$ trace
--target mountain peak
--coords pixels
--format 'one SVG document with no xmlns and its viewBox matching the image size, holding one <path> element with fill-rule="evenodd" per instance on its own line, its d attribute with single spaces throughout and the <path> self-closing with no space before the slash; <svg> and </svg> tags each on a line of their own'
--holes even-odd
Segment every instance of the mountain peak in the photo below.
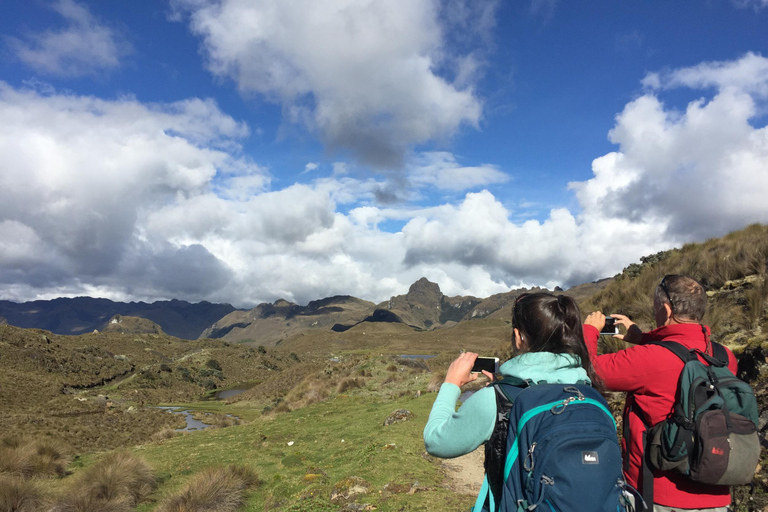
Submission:
<svg viewBox="0 0 768 512">
<path fill-rule="evenodd" d="M 420 299 L 426 297 L 442 297 L 442 293 L 438 284 L 430 281 L 426 277 L 422 277 L 410 286 L 407 296 L 409 300 L 415 299 L 419 303 Z"/>
</svg>

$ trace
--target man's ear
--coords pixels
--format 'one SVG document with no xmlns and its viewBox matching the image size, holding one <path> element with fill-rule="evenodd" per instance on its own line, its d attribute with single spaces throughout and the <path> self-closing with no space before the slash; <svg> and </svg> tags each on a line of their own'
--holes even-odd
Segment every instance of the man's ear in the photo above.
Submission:
<svg viewBox="0 0 768 512">
<path fill-rule="evenodd" d="M 674 315 L 670 304 L 664 301 L 663 306 L 665 310 L 666 317 L 666 321 L 663 325 L 668 325 L 674 321 Z"/>
</svg>

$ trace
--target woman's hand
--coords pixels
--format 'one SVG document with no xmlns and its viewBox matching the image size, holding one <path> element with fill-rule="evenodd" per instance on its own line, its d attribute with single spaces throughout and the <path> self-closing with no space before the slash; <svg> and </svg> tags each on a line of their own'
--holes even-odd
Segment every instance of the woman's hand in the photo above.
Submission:
<svg viewBox="0 0 768 512">
<path fill-rule="evenodd" d="M 616 324 L 623 325 L 627 331 L 625 335 L 619 334 L 612 336 L 615 338 L 623 340 L 626 342 L 635 344 L 640 342 L 642 339 L 642 330 L 625 315 L 617 314 L 610 315 L 616 320 Z"/>
<path fill-rule="evenodd" d="M 444 382 L 454 384 L 460 388 L 464 385 L 477 379 L 479 375 L 470 373 L 478 354 L 477 353 L 467 352 L 463 352 L 457 359 L 452 362 L 447 371 Z"/>
</svg>

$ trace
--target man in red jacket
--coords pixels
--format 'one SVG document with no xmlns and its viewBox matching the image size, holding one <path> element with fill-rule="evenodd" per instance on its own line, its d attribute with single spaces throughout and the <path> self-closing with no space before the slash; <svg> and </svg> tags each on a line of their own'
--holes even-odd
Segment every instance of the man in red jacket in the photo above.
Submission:
<svg viewBox="0 0 768 512">
<path fill-rule="evenodd" d="M 606 318 L 601 312 L 594 312 L 587 316 L 583 332 L 596 371 L 603 380 L 607 389 L 627 392 L 623 421 L 626 430 L 622 443 L 625 477 L 630 485 L 642 491 L 643 433 L 647 425 L 651 426 L 665 419 L 672 411 L 683 363 L 673 352 L 661 346 L 643 344 L 650 341 L 675 341 L 689 348 L 712 354 L 709 328 L 701 323 L 707 304 L 706 292 L 698 282 L 689 277 L 668 274 L 656 288 L 654 296 L 654 314 L 657 328 L 644 334 L 626 315 L 612 314 L 616 321 L 627 329 L 627 334 L 615 336 L 636 345 L 612 354 L 597 355 L 597 343 Z M 695 511 L 727 512 L 730 501 L 730 488 L 726 486 L 707 486 L 695 483 L 678 474 L 667 472 L 654 472 L 654 512 Z M 728 349 L 728 367 L 735 375 L 738 362 Z"/>
</svg>

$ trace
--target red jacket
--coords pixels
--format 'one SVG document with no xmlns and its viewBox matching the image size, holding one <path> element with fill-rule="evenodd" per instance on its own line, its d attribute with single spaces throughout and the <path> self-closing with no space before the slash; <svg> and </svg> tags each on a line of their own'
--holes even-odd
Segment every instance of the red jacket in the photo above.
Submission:
<svg viewBox="0 0 768 512">
<path fill-rule="evenodd" d="M 642 435 L 645 428 L 641 414 L 653 425 L 666 418 L 672 411 L 679 379 L 684 363 L 672 352 L 661 346 L 642 344 L 649 341 L 675 341 L 691 349 L 705 350 L 706 340 L 700 324 L 675 324 L 661 327 L 644 334 L 641 343 L 612 354 L 597 355 L 598 329 L 589 325 L 584 325 L 584 337 L 596 371 L 603 380 L 607 389 L 628 392 L 624 413 L 624 425 L 630 428 L 629 446 L 622 440 L 625 474 L 628 483 L 641 490 L 640 480 L 642 471 Z M 694 483 L 679 475 L 657 472 L 654 479 L 654 503 L 665 506 L 694 509 L 723 507 L 730 504 L 730 490 L 728 486 L 706 486 Z M 733 354 L 728 349 L 728 367 L 735 374 L 737 370 L 737 362 Z"/>
</svg>

